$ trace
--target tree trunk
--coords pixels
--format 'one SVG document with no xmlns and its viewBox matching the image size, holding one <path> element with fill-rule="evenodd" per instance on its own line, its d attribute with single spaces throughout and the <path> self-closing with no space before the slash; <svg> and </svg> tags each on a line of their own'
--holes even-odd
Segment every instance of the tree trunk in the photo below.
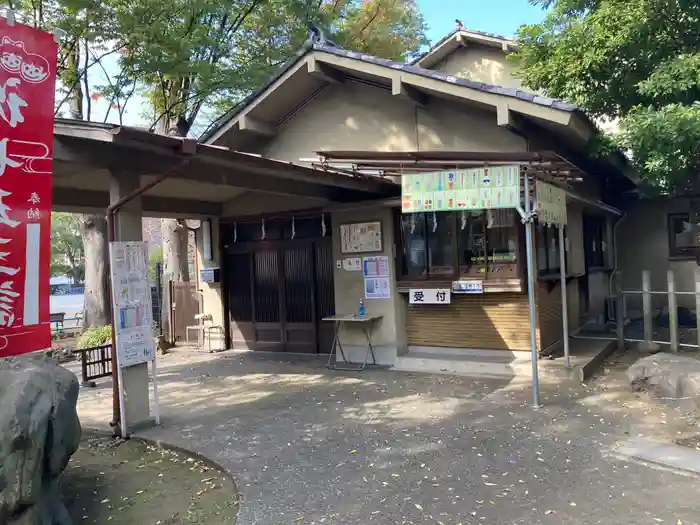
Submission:
<svg viewBox="0 0 700 525">
<path fill-rule="evenodd" d="M 83 101 L 84 95 L 81 82 L 79 75 L 79 70 L 80 50 L 78 41 L 76 40 L 67 56 L 66 67 L 74 76 L 75 80 L 75 86 L 68 86 L 68 90 L 72 87 L 71 93 L 68 99 L 69 110 L 69 114 L 72 119 L 83 120 Z M 87 71 L 83 74 L 87 75 Z"/>
<path fill-rule="evenodd" d="M 189 231 L 185 221 L 180 219 L 161 219 L 161 226 L 163 261 L 163 288 L 162 292 L 163 304 L 161 319 L 162 323 L 162 332 L 168 343 L 173 344 L 175 343 L 170 324 L 170 315 L 172 307 L 169 284 L 170 281 L 189 281 L 188 247 Z M 168 113 L 161 118 L 158 127 L 161 133 L 173 136 L 186 137 L 190 127 L 185 119 L 180 115 Z"/>
<path fill-rule="evenodd" d="M 111 306 L 109 290 L 109 267 L 106 217 L 98 215 L 80 215 L 80 230 L 84 245 L 85 257 L 84 328 L 105 326 L 111 323 Z"/>
<path fill-rule="evenodd" d="M 162 318 L 162 333 L 169 343 L 174 344 L 174 338 L 171 333 L 170 320 L 170 315 L 172 304 L 169 285 L 169 281 L 189 281 L 188 248 L 188 229 L 184 220 L 174 219 L 161 219 L 161 226 L 163 261 L 162 295 L 163 299 Z"/>
</svg>

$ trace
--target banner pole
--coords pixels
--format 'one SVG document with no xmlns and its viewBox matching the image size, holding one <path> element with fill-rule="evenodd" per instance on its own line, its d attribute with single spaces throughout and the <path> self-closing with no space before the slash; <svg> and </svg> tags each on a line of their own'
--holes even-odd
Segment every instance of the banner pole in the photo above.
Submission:
<svg viewBox="0 0 700 525">
<path fill-rule="evenodd" d="M 533 227 L 534 215 L 531 207 L 529 181 L 527 171 L 524 174 L 524 191 L 525 201 L 524 205 L 525 217 L 526 259 L 529 310 L 531 355 L 532 365 L 532 408 L 540 408 L 539 393 L 538 362 L 537 337 L 536 330 L 535 283 L 533 248 Z"/>
<path fill-rule="evenodd" d="M 558 227 L 560 266 L 561 304 L 562 302 L 562 337 L 564 350 L 565 366 L 567 369 L 571 367 L 569 342 L 568 313 L 568 298 L 566 278 L 566 251 L 564 231 L 564 226 L 560 224 Z"/>
</svg>

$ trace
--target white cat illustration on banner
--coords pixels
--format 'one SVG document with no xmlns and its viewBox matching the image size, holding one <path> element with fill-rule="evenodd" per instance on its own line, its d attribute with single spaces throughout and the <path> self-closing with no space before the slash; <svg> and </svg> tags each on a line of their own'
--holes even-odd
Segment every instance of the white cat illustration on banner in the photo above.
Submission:
<svg viewBox="0 0 700 525">
<path fill-rule="evenodd" d="M 0 67 L 10 73 L 18 73 L 21 78 L 27 82 L 32 83 L 41 83 L 49 77 L 50 73 L 49 63 L 45 58 L 39 55 L 26 51 L 24 42 L 20 41 L 15 41 L 4 35 L 0 44 Z"/>
</svg>

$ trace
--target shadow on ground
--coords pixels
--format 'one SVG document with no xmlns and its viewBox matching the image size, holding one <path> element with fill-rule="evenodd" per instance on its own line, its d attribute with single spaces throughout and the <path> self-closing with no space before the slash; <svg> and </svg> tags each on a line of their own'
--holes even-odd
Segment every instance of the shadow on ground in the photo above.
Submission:
<svg viewBox="0 0 700 525">
<path fill-rule="evenodd" d="M 206 355 L 180 351 L 159 361 L 162 425 L 143 434 L 199 451 L 225 466 L 236 476 L 243 500 L 239 524 L 326 523 L 360 524 L 375 523 L 530 523 L 655 523 L 654 518 L 670 523 L 694 523 L 699 509 L 696 481 L 607 458 L 604 453 L 624 436 L 658 426 L 660 414 L 623 406 L 631 400 L 607 390 L 599 378 L 588 387 L 566 382 L 543 385 L 543 409 L 531 409 L 529 385 L 497 380 L 368 370 L 359 374 L 327 371 L 320 360 L 303 360 L 236 353 Z M 109 389 L 82 392 L 79 409 L 84 425 L 103 423 L 110 415 Z"/>
</svg>

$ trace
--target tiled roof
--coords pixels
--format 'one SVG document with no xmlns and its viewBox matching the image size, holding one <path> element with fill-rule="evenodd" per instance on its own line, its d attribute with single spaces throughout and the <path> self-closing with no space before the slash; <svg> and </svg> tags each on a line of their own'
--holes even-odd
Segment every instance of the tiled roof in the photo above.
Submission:
<svg viewBox="0 0 700 525">
<path fill-rule="evenodd" d="M 514 88 L 509 88 L 466 79 L 419 67 L 414 65 L 381 58 L 368 54 L 347 50 L 328 39 L 319 31 L 315 30 L 299 51 L 276 72 L 266 83 L 212 123 L 202 135 L 199 140 L 206 142 L 215 134 L 217 130 L 231 120 L 262 92 L 266 89 L 310 52 L 318 51 L 327 53 L 414 74 L 440 81 L 486 92 L 519 99 L 568 112 L 581 111 L 576 105 Z"/>
<path fill-rule="evenodd" d="M 497 34 L 462 28 L 457 28 L 440 39 L 437 43 L 433 45 L 426 51 L 410 62 L 414 64 L 420 61 L 434 50 L 460 32 L 464 32 L 489 38 L 497 39 L 509 44 L 514 44 L 515 42 L 513 39 Z"/>
<path fill-rule="evenodd" d="M 386 67 L 403 71 L 425 77 L 482 91 L 520 99 L 561 110 L 571 112 L 579 108 L 575 105 L 518 89 L 489 84 L 445 74 L 440 72 L 390 60 L 376 57 L 372 55 L 346 50 L 340 47 L 321 44 L 314 44 L 312 49 Z"/>
</svg>

